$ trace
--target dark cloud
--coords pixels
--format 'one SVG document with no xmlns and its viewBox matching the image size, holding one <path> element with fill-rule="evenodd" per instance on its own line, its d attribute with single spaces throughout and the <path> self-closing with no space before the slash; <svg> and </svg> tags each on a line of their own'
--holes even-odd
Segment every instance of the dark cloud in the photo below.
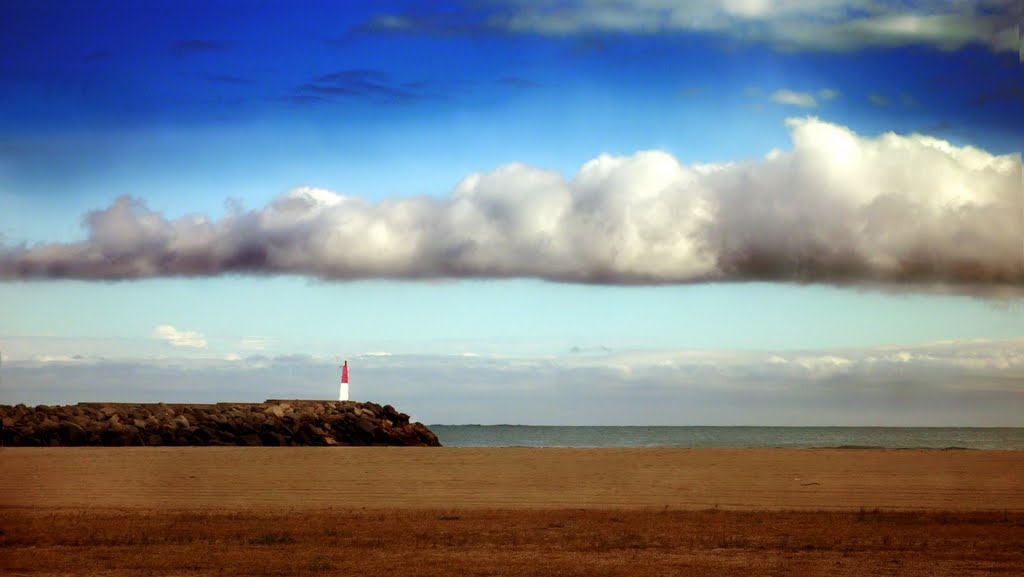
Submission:
<svg viewBox="0 0 1024 577">
<path fill-rule="evenodd" d="M 226 44 L 220 42 L 201 39 L 184 39 L 175 41 L 170 44 L 170 49 L 179 56 L 188 56 L 188 55 L 205 53 L 221 51 L 227 48 Z"/>
<path fill-rule="evenodd" d="M 630 285 L 764 280 L 967 293 L 990 296 L 1024 294 L 1024 212 L 1020 155 L 995 156 L 973 147 L 959 147 L 930 136 L 888 134 L 863 138 L 846 128 L 810 118 L 788 120 L 794 144 L 791 152 L 774 151 L 759 161 L 687 166 L 665 152 L 649 151 L 626 157 L 601 156 L 586 163 L 572 179 L 518 163 L 467 176 L 447 198 L 421 197 L 387 199 L 375 202 L 312 188 L 298 188 L 256 211 L 234 211 L 216 222 L 195 214 L 172 220 L 128 196 L 86 216 L 87 241 L 0 248 L 0 278 L 118 280 L 157 277 L 194 277 L 232 274 L 301 275 L 329 280 L 532 277 L 557 282 Z M 337 76 L 372 81 L 375 75 L 361 72 Z"/>
<path fill-rule="evenodd" d="M 1022 107 L 1017 110 L 1024 109 L 1024 76 L 1018 75 L 1016 78 L 1006 79 L 999 82 L 995 85 L 983 91 L 980 91 L 971 98 L 970 103 L 973 106 L 977 106 L 981 107 L 996 104 L 1001 104 Z"/>
<path fill-rule="evenodd" d="M 87 53 L 83 60 L 88 63 L 99 62 L 111 58 L 114 54 L 109 50 L 98 50 Z"/>
<path fill-rule="evenodd" d="M 504 77 L 498 80 L 498 84 L 511 87 L 527 89 L 539 88 L 543 86 L 543 84 L 527 79 L 519 77 Z"/>
<path fill-rule="evenodd" d="M 309 94 L 287 94 L 278 98 L 277 101 L 283 104 L 296 107 L 301 107 L 305 106 L 322 104 L 331 102 L 330 99 L 320 96 Z"/>
<path fill-rule="evenodd" d="M 238 76 L 224 74 L 209 76 L 208 80 L 213 83 L 231 85 L 245 85 L 250 84 L 250 80 Z"/>
<path fill-rule="evenodd" d="M 285 97 L 285 101 L 295 104 L 310 104 L 332 100 L 336 98 L 347 98 L 362 99 L 382 103 L 408 103 L 427 97 L 423 90 L 425 84 L 421 82 L 394 83 L 385 72 L 372 69 L 346 69 L 318 76 L 298 87 L 292 94 Z"/>
</svg>

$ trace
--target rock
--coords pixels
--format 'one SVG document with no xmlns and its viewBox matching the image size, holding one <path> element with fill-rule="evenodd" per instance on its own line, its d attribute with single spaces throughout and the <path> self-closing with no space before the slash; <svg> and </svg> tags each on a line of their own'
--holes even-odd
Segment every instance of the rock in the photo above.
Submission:
<svg viewBox="0 0 1024 577">
<path fill-rule="evenodd" d="M 288 440 L 283 436 L 278 433 L 271 431 L 262 431 L 258 434 L 261 440 L 261 444 L 265 446 L 288 446 Z"/>
<path fill-rule="evenodd" d="M 36 431 L 41 434 L 46 434 L 56 430 L 59 428 L 59 422 L 55 419 L 49 419 L 44 414 L 42 420 L 38 421 L 38 425 L 36 427 Z"/>
<path fill-rule="evenodd" d="M 412 446 L 439 446 L 436 436 L 420 423 L 409 423 L 407 414 L 398 412 L 393 406 L 368 403 L 325 401 L 269 401 L 260 404 L 227 403 L 204 405 L 81 403 L 74 406 L 41 406 L 33 407 L 0 405 L 0 431 L 5 446 L 101 445 L 105 446 L 156 445 L 183 446 L 189 445 L 296 446 L 304 445 L 325 446 L 407 445 Z"/>
<path fill-rule="evenodd" d="M 78 424 L 72 421 L 61 421 L 59 427 L 61 439 L 71 446 L 76 446 L 82 444 L 87 438 L 86 430 Z"/>
<path fill-rule="evenodd" d="M 355 427 L 357 430 L 367 434 L 372 434 L 376 427 L 373 422 L 366 418 L 360 417 L 355 421 Z"/>
<path fill-rule="evenodd" d="M 241 446 L 260 446 L 263 444 L 261 439 L 258 435 L 254 434 L 245 434 L 247 435 L 242 435 L 237 438 L 237 444 Z"/>
<path fill-rule="evenodd" d="M 217 432 L 210 428 L 205 426 L 199 426 L 193 434 L 195 438 L 199 439 L 201 441 L 205 444 L 219 436 Z"/>
</svg>

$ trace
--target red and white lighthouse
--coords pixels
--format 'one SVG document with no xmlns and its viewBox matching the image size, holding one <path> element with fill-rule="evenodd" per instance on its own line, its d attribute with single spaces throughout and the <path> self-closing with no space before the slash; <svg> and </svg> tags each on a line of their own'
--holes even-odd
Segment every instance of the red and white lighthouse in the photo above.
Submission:
<svg viewBox="0 0 1024 577">
<path fill-rule="evenodd" d="M 347 359 L 341 367 L 342 372 L 339 393 L 339 401 L 345 401 L 349 400 L 349 391 L 348 372 Z"/>
</svg>

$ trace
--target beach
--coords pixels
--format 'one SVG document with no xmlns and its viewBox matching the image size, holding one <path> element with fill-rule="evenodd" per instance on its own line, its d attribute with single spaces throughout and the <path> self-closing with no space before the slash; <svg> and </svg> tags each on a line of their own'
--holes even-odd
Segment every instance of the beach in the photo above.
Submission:
<svg viewBox="0 0 1024 577">
<path fill-rule="evenodd" d="M 690 574 L 969 575 L 1006 574 L 1024 563 L 1024 451 L 810 449 L 234 448 L 145 448 L 0 449 L 0 507 L 4 544 L 0 568 L 7 574 L 50 575 L 96 573 L 213 574 L 400 573 L 413 575 Z"/>
</svg>

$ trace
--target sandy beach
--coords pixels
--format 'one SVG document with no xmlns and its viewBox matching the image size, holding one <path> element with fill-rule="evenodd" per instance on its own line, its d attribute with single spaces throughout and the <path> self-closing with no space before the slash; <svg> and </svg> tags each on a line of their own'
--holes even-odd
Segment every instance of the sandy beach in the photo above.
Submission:
<svg viewBox="0 0 1024 577">
<path fill-rule="evenodd" d="M 1024 452 L 1008 451 L 713 449 L 344 448 L 83 448 L 3 449 L 0 455 L 4 473 L 0 478 L 0 507 L 191 510 L 204 509 L 442 508 L 477 509 L 612 508 L 778 510 L 848 510 L 881 508 L 896 510 L 1024 511 Z"/>
<path fill-rule="evenodd" d="M 1024 566 L 1024 451 L 655 449 L 155 448 L 98 448 L 0 449 L 0 571 L 7 575 L 252 575 L 358 574 L 377 575 L 1006 575 Z"/>
</svg>

